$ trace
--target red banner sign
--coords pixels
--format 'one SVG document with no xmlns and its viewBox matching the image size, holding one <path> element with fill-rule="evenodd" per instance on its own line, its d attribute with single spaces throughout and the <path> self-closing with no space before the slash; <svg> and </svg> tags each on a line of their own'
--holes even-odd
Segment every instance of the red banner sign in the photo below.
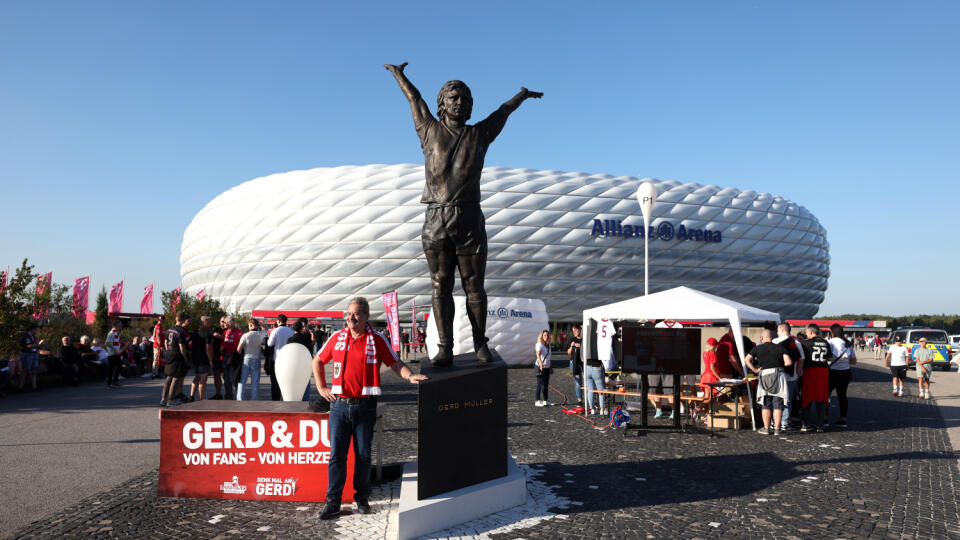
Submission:
<svg viewBox="0 0 960 540">
<path fill-rule="evenodd" d="M 141 301 L 140 308 L 140 314 L 153 314 L 153 308 L 154 286 L 152 282 L 151 284 L 144 288 L 144 295 Z"/>
<path fill-rule="evenodd" d="M 89 276 L 85 277 L 79 278 L 76 279 L 73 294 L 73 300 L 72 309 L 74 317 L 79 318 L 84 318 L 89 306 Z"/>
<path fill-rule="evenodd" d="M 108 313 L 119 313 L 123 311 L 123 287 L 124 281 L 123 280 L 113 286 L 109 292 Z"/>
<path fill-rule="evenodd" d="M 179 286 L 171 292 L 171 310 L 175 313 L 178 305 L 181 300 L 181 287 Z"/>
<path fill-rule="evenodd" d="M 391 344 L 394 351 L 400 351 L 400 331 L 399 322 L 398 299 L 396 291 L 382 294 L 382 299 L 384 306 L 384 311 L 387 321 L 388 329 L 390 334 Z"/>
<path fill-rule="evenodd" d="M 37 281 L 36 288 L 37 306 L 34 314 L 34 318 L 41 319 L 46 318 L 49 314 L 49 298 L 45 302 L 42 298 L 44 294 L 48 291 L 52 282 L 52 271 L 46 274 L 38 276 Z"/>
<path fill-rule="evenodd" d="M 224 405 L 204 401 L 161 411 L 161 452 L 158 489 L 158 496 L 228 499 L 321 502 L 325 500 L 330 449 L 328 414 L 304 412 L 305 404 L 300 402 L 240 402 Z M 353 448 L 348 451 L 346 480 L 341 502 L 353 502 Z M 236 407 L 257 408 L 262 410 L 236 410 Z"/>
</svg>

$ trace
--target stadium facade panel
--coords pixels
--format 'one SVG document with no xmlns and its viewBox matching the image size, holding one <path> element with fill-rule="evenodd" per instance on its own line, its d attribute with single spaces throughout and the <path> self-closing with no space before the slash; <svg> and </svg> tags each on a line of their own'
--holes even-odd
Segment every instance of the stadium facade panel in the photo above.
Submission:
<svg viewBox="0 0 960 540">
<path fill-rule="evenodd" d="M 483 170 L 481 186 L 489 247 L 486 286 L 488 296 L 543 299 L 552 320 L 579 320 L 582 309 L 643 295 L 643 234 L 650 234 L 650 292 L 683 285 L 796 318 L 813 318 L 823 300 L 829 276 L 829 246 L 824 228 L 806 208 L 779 196 L 710 185 L 654 180 L 658 193 L 650 230 L 645 232 L 635 193 L 642 180 L 634 177 L 511 168 L 489 167 Z M 184 233 L 181 256 L 183 290 L 194 294 L 202 289 L 234 311 L 343 309 L 351 296 L 369 296 L 374 319 L 383 319 L 380 293 L 398 291 L 402 319 L 409 320 L 412 302 L 427 308 L 432 290 L 419 236 L 425 207 L 420 201 L 424 183 L 423 165 L 399 164 L 332 167 L 276 174 L 245 182 L 217 196 L 196 215 Z"/>
</svg>

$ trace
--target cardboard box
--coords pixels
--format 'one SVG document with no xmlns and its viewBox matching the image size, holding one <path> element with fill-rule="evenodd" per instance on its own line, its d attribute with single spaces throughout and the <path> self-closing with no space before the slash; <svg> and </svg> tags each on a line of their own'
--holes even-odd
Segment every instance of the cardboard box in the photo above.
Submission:
<svg viewBox="0 0 960 540">
<path fill-rule="evenodd" d="M 742 429 L 751 427 L 749 418 L 741 416 L 742 417 L 730 416 L 720 416 L 718 415 L 713 418 L 713 429 Z M 707 421 L 707 427 L 710 427 L 710 419 L 708 416 Z"/>
</svg>

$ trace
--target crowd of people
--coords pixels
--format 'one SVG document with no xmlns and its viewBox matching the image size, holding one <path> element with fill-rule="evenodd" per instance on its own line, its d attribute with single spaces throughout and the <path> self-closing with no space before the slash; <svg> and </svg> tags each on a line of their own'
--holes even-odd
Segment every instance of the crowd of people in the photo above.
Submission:
<svg viewBox="0 0 960 540">
<path fill-rule="evenodd" d="M 705 402 L 720 391 L 710 383 L 745 377 L 744 367 L 756 377 L 756 403 L 762 419 L 761 434 L 776 434 L 798 428 L 804 432 L 822 432 L 828 424 L 830 397 L 836 393 L 839 412 L 832 426 L 846 429 L 849 405 L 847 391 L 852 379 L 852 368 L 857 362 L 856 350 L 868 347 L 881 347 L 880 343 L 871 340 L 846 338 L 840 325 L 831 325 L 829 338 L 822 337 L 818 324 L 808 324 L 803 331 L 793 336 L 790 323 L 766 324 L 761 333 L 761 341 L 757 344 L 741 335 L 745 355 L 742 363 L 733 330 L 729 328 L 720 339 L 711 337 L 706 340 L 702 373 L 689 381 L 686 376 L 679 383 L 697 387 Z M 578 406 L 584 408 L 585 414 L 609 415 L 602 390 L 616 382 L 608 374 L 619 369 L 610 338 L 617 339 L 618 331 L 611 321 L 601 321 L 597 333 L 599 358 L 582 358 L 582 328 L 575 324 L 566 346 Z M 535 406 L 550 404 L 545 391 L 549 381 L 549 333 L 545 331 L 539 336 L 535 351 L 538 382 Z M 907 348 L 894 346 L 886 356 L 893 367 L 895 395 L 902 395 L 902 378 L 905 374 Z M 917 367 L 921 396 L 928 396 L 930 364 L 932 357 L 921 344 Z M 673 388 L 673 376 L 666 374 L 650 374 L 647 381 L 657 395 Z M 654 401 L 656 418 L 664 416 L 663 407 L 673 399 L 657 397 Z M 671 402 L 670 419 L 676 414 Z"/>
<path fill-rule="evenodd" d="M 298 319 L 291 328 L 288 324 L 288 318 L 282 314 L 266 329 L 258 319 L 249 319 L 246 333 L 237 328 L 235 318 L 229 315 L 222 317 L 215 328 L 211 317 L 201 315 L 199 324 L 193 326 L 190 314 L 181 312 L 176 315 L 176 324 L 164 331 L 162 317 L 156 322 L 153 340 L 162 344 L 155 349 L 154 365 L 158 372 L 162 371 L 164 379 L 160 405 L 164 407 L 203 399 L 224 400 L 258 400 L 261 374 L 266 371 L 271 383 L 271 400 L 283 400 L 279 386 L 274 375 L 274 359 L 277 352 L 290 343 L 302 344 L 313 356 L 326 340 L 326 333 L 318 327 L 311 325 L 306 317 Z M 192 369 L 193 376 L 188 395 L 183 392 L 185 379 Z M 207 384 L 212 375 L 215 393 L 208 397 Z M 306 400 L 309 394 L 309 387 L 302 398 Z"/>
<path fill-rule="evenodd" d="M 16 389 L 42 392 L 40 374 L 57 376 L 64 384 L 77 385 L 84 381 L 102 381 L 111 389 L 121 388 L 121 380 L 136 377 L 149 377 L 163 380 L 161 407 L 205 399 L 255 400 L 260 398 L 260 378 L 264 371 L 271 379 L 271 400 L 282 400 L 279 386 L 273 378 L 273 355 L 288 343 L 301 343 L 314 355 L 326 340 L 326 331 L 301 317 L 290 328 L 283 314 L 265 328 L 258 319 L 250 319 L 245 333 L 239 329 L 233 316 L 223 316 L 216 325 L 210 316 L 202 316 L 195 322 L 188 313 L 178 313 L 174 325 L 166 329 L 164 315 L 156 319 L 151 335 L 131 335 L 119 321 L 115 321 L 104 338 L 83 335 L 76 339 L 63 335 L 57 348 L 37 338 L 38 324 L 31 324 L 21 335 L 19 356 L 0 365 L 0 392 L 11 381 Z M 192 374 L 189 387 L 185 390 L 185 378 Z M 212 392 L 207 389 L 210 378 L 214 380 Z"/>
<path fill-rule="evenodd" d="M 54 375 L 66 384 L 75 386 L 84 381 L 96 380 L 105 381 L 109 388 L 119 388 L 121 377 L 135 377 L 145 372 L 148 368 L 154 345 L 148 340 L 139 336 L 128 338 L 120 336 L 119 325 L 113 325 L 103 340 L 83 335 L 76 339 L 68 335 L 62 336 L 57 347 L 37 337 L 38 324 L 31 324 L 21 336 L 19 357 L 0 368 L 0 390 L 12 379 L 15 388 L 38 392 L 42 391 L 39 374 Z"/>
</svg>

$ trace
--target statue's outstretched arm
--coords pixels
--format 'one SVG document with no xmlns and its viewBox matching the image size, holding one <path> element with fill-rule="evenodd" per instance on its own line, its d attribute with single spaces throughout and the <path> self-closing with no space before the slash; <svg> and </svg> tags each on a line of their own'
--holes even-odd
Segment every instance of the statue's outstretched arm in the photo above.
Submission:
<svg viewBox="0 0 960 540">
<path fill-rule="evenodd" d="M 503 128 L 510 114 L 516 110 L 525 99 L 530 98 L 541 98 L 544 93 L 531 91 L 524 87 L 521 87 L 521 91 L 504 103 L 481 123 L 485 132 L 487 133 L 488 140 L 492 142 L 496 138 Z"/>
<path fill-rule="evenodd" d="M 502 107 L 506 108 L 508 114 L 511 113 L 519 107 L 522 102 L 529 98 L 533 98 L 538 99 L 543 97 L 543 93 L 531 91 L 522 86 L 520 91 L 508 101 L 504 103 Z"/>
<path fill-rule="evenodd" d="M 419 126 L 424 120 L 432 116 L 418 89 L 408 80 L 404 73 L 404 69 L 407 65 L 407 61 L 399 65 L 384 64 L 384 67 L 393 74 L 397 82 L 410 104 L 415 124 Z"/>
</svg>

